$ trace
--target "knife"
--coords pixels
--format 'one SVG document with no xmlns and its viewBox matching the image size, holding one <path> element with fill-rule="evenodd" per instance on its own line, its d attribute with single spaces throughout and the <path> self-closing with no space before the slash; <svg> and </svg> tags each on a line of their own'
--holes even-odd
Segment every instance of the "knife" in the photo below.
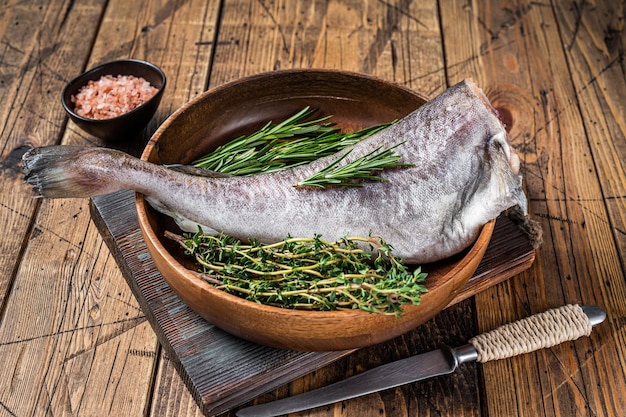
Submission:
<svg viewBox="0 0 626 417">
<path fill-rule="evenodd" d="M 333 384 L 298 395 L 271 402 L 242 409 L 236 412 L 237 417 L 267 417 L 278 416 L 326 405 L 433 377 L 453 373 L 460 364 L 476 361 L 483 363 L 492 360 L 502 359 L 554 346 L 567 341 L 575 340 L 582 336 L 589 336 L 593 327 L 605 320 L 606 314 L 602 308 L 595 306 L 565 305 L 502 326 L 489 332 L 473 337 L 468 344 L 460 347 L 439 349 L 382 365 Z"/>
</svg>

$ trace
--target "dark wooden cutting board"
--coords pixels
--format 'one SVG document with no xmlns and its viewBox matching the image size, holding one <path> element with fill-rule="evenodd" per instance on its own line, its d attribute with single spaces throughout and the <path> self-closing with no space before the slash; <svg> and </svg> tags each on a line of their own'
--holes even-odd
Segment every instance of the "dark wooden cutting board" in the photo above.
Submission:
<svg viewBox="0 0 626 417">
<path fill-rule="evenodd" d="M 152 327 L 204 414 L 214 415 L 234 408 L 351 353 L 351 351 L 327 352 L 296 352 L 276 349 L 258 345 L 227 334 L 204 320 L 186 306 L 172 290 L 156 268 L 145 245 L 137 220 L 133 192 L 123 191 L 92 199 L 90 207 L 92 217 Z M 504 215 L 497 220 L 493 236 L 485 255 L 477 270 L 464 289 L 450 304 L 454 304 L 515 275 L 530 267 L 536 255 L 528 238 Z"/>
</svg>

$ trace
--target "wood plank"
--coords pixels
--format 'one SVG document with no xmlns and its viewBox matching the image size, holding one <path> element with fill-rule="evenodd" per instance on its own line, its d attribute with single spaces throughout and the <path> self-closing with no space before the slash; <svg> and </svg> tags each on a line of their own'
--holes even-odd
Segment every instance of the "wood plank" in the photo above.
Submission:
<svg viewBox="0 0 626 417">
<path fill-rule="evenodd" d="M 88 235 L 98 232 L 89 221 L 88 208 L 72 202 L 56 201 L 43 207 L 20 269 L 0 327 L 0 370 L 5 377 L 0 387 L 0 398 L 5 409 L 16 415 L 44 415 L 50 410 L 66 410 L 73 414 L 91 415 L 104 409 L 114 414 L 139 413 L 143 406 L 141 400 L 134 395 L 134 391 L 149 392 L 150 376 L 153 365 L 156 341 L 150 328 L 123 279 L 112 280 L 107 272 L 117 268 L 101 239 L 89 239 Z M 124 389 L 133 385 L 134 390 Z M 109 375 L 104 381 L 102 375 Z"/>
<path fill-rule="evenodd" d="M 76 243 L 82 240 L 87 223 L 74 222 L 73 211 L 67 211 L 58 225 L 34 221 L 34 214 L 38 205 L 22 178 L 17 163 L 25 147 L 58 143 L 64 125 L 65 115 L 58 101 L 67 67 L 83 68 L 97 30 L 92 22 L 100 20 L 105 2 L 91 1 L 75 5 L 70 2 L 36 2 L 12 2 L 3 5 L 0 28 L 2 32 L 1 98 L 4 105 L 0 110 L 3 120 L 1 141 L 2 157 L 0 184 L 0 210 L 4 234 L 0 244 L 0 297 L 2 301 L 0 331 L 0 372 L 6 376 L 0 384 L 0 401 L 3 410 L 11 415 L 43 414 L 61 399 L 66 409 L 83 410 L 82 399 L 86 390 L 63 384 L 66 371 L 80 368 L 77 379 L 85 387 L 93 383 L 92 367 L 83 366 L 86 358 L 103 361 L 96 347 L 107 343 L 109 335 L 128 323 L 113 314 L 101 314 L 99 308 L 111 305 L 112 299 L 103 296 L 106 289 L 116 290 L 99 281 L 102 265 L 112 261 L 104 257 L 98 263 L 91 255 L 101 249 L 102 245 L 76 245 L 68 240 L 71 235 Z M 56 275 L 56 269 L 69 272 L 68 265 L 73 261 L 94 283 L 91 298 L 85 294 L 86 283 L 79 278 L 69 281 Z M 124 378 L 137 369 L 130 365 L 125 369 L 111 369 L 111 382 Z M 48 372 L 52 362 L 64 368 L 54 375 Z M 46 263 L 43 253 L 56 255 L 56 262 Z M 133 338 L 127 336 L 119 338 L 119 346 L 124 346 Z M 111 399 L 108 393 L 111 409 L 119 410 Z M 42 260 L 42 264 L 29 263 L 33 258 Z M 33 246 L 21 257 L 27 243 Z M 144 323 L 142 328 L 149 331 L 149 327 Z M 85 348 L 91 342 L 92 350 Z"/>
<path fill-rule="evenodd" d="M 254 73 L 289 68 L 332 68 L 371 74 L 407 86 L 427 95 L 432 96 L 446 89 L 436 1 L 363 2 L 359 0 L 304 1 L 294 2 L 283 0 L 268 2 L 245 0 L 226 1 L 223 12 L 222 23 L 211 74 L 210 86 L 216 86 Z"/>
<path fill-rule="evenodd" d="M 594 255 L 602 261 L 595 263 L 597 275 L 606 279 L 611 291 L 602 296 L 612 298 L 611 305 L 620 306 L 619 311 L 623 310 L 626 296 L 622 291 L 625 287 L 620 284 L 626 268 L 626 216 L 626 101 L 626 79 L 623 66 L 623 46 L 626 41 L 626 32 L 624 28 L 624 3 L 619 8 L 605 1 L 594 4 L 581 4 L 582 10 L 561 1 L 556 1 L 556 17 L 565 45 L 564 49 L 572 77 L 586 135 L 594 168 L 600 180 L 602 200 L 598 202 L 600 206 L 604 205 L 608 214 L 608 223 L 592 223 L 587 229 L 590 239 L 595 242 Z M 589 199 L 582 191 L 578 197 L 586 204 Z M 595 213 L 590 206 L 586 211 L 590 214 Z"/>
<path fill-rule="evenodd" d="M 163 350 L 160 357 L 158 372 L 156 376 L 156 382 L 154 390 L 160 394 L 154 396 L 150 411 L 150 415 L 156 415 L 160 417 L 178 417 L 182 416 L 191 417 L 200 417 L 204 416 L 203 409 L 190 393 L 186 386 L 181 380 L 180 374 L 177 370 L 177 366 L 170 358 L 166 350 Z"/>
<path fill-rule="evenodd" d="M 573 39 L 558 31 L 565 23 L 555 21 L 550 4 L 522 1 L 514 3 L 492 0 L 479 8 L 465 2 L 443 1 L 441 5 L 445 47 L 450 84 L 467 76 L 476 78 L 511 125 L 511 138 L 521 154 L 531 212 L 541 223 L 546 237 L 532 269 L 475 297 L 480 330 L 487 330 L 505 322 L 569 302 L 600 304 L 621 323 L 623 307 L 624 274 L 615 245 L 607 206 L 614 203 L 603 193 L 598 176 L 600 161 L 595 160 L 581 115 L 576 92 L 566 76 L 573 66 L 584 66 L 584 60 L 566 62 L 563 39 Z M 624 369 L 617 369 L 609 376 L 599 363 L 619 363 L 624 362 L 621 326 L 610 321 L 596 330 L 591 338 L 500 363 L 491 363 L 484 366 L 486 408 L 489 415 L 506 416 L 533 415 L 577 415 L 582 409 L 594 414 L 626 409 L 623 399 L 611 394 L 624 390 Z M 600 383 L 612 389 L 601 398 L 589 396 Z M 562 2 L 557 10 L 577 15 L 575 4 Z M 595 78 L 585 77 L 581 86 L 591 84 Z M 502 381 L 517 381 L 513 388 Z"/>
<path fill-rule="evenodd" d="M 90 50 L 90 41 L 95 35 L 95 27 L 91 22 L 98 20 L 103 10 L 103 0 L 85 1 L 71 9 L 69 1 L 18 2 L 13 1 L 3 4 L 0 16 L 0 37 L 2 41 L 0 56 L 0 100 L 3 104 L 0 108 L 0 208 L 0 226 L 3 231 L 3 237 L 0 241 L 0 300 L 2 305 L 7 299 L 7 293 L 13 284 L 27 234 L 37 207 L 37 201 L 33 199 L 29 188 L 23 181 L 19 161 L 28 146 L 51 144 L 58 142 L 65 122 L 65 115 L 59 101 L 60 90 L 68 79 L 63 77 L 68 67 L 82 68 Z M 71 39 L 82 39 L 76 46 L 70 47 L 74 43 Z M 69 7 L 72 12 L 66 13 Z M 0 305 L 0 313 L 4 308 Z"/>
<path fill-rule="evenodd" d="M 587 225 L 586 231 L 589 236 L 595 271 L 592 276 L 597 277 L 600 285 L 596 288 L 607 308 L 611 325 L 611 341 L 599 350 L 592 366 L 601 370 L 606 364 L 626 358 L 626 334 L 622 325 L 626 303 L 626 286 L 623 281 L 626 274 L 626 168 L 626 80 L 624 74 L 624 46 L 626 42 L 624 27 L 625 2 L 617 4 L 609 2 L 583 3 L 577 8 L 561 0 L 555 2 L 555 16 L 564 42 L 564 50 L 580 110 L 594 168 L 600 180 L 602 201 L 590 203 L 584 190 L 578 195 L 585 207 L 585 219 L 596 216 L 596 206 L 603 215 Z M 624 389 L 624 374 L 617 372 L 597 372 L 593 371 L 584 376 L 592 383 L 611 388 L 600 391 L 592 407 L 598 414 L 613 415 L 623 414 L 626 409 L 626 400 L 620 397 L 614 399 L 616 390 Z M 596 286 L 598 282 L 590 281 L 590 285 Z M 603 217 L 606 208 L 607 218 Z M 613 346 L 618 352 L 612 352 Z"/>
</svg>

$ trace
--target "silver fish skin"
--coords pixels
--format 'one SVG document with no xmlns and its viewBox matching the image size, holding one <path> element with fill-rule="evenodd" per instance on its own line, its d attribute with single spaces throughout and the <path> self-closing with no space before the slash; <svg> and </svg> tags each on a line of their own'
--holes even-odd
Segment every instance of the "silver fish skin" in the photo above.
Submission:
<svg viewBox="0 0 626 417">
<path fill-rule="evenodd" d="M 325 240 L 333 240 L 348 236 L 379 235 L 393 246 L 395 254 L 409 263 L 421 264 L 443 259 L 459 252 L 473 243 L 483 225 L 510 207 L 518 205 L 526 215 L 527 201 L 523 191 L 519 159 L 512 146 L 504 126 L 481 89 L 468 79 L 453 86 L 392 126 L 356 144 L 341 165 L 367 154 L 381 146 L 385 148 L 398 145 L 394 150 L 409 167 L 384 171 L 380 175 L 389 181 L 364 183 L 362 187 L 307 188 L 293 186 L 347 153 L 343 151 L 308 164 L 282 171 L 245 177 L 197 176 L 142 161 L 121 152 L 105 148 L 58 146 L 34 148 L 24 155 L 23 162 L 26 180 L 41 197 L 52 198 L 91 197 L 124 189 L 130 189 L 144 194 L 152 206 L 174 218 L 183 230 L 195 232 L 200 224 L 206 233 L 222 232 L 241 239 L 255 238 L 266 243 L 278 242 L 288 236 L 305 237 L 321 234 Z"/>
</svg>

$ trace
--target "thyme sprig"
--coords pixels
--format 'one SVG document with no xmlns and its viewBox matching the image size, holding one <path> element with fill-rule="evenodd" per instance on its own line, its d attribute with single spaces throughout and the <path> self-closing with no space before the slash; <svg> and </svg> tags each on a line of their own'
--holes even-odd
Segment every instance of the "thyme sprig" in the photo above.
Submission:
<svg viewBox="0 0 626 417">
<path fill-rule="evenodd" d="M 250 135 L 241 136 L 219 147 L 210 153 L 196 160 L 193 165 L 215 171 L 235 175 L 249 175 L 265 172 L 272 172 L 311 162 L 321 157 L 330 155 L 342 150 L 396 122 L 380 124 L 351 132 L 343 132 L 333 124 L 329 122 L 332 116 L 321 117 L 313 120 L 309 120 L 317 110 L 308 106 L 280 123 L 269 122 L 262 128 Z"/>
<path fill-rule="evenodd" d="M 346 152 L 342 157 L 311 176 L 297 183 L 296 186 L 301 187 L 309 186 L 321 188 L 340 185 L 345 186 L 362 186 L 362 182 L 356 182 L 356 180 L 381 181 L 388 181 L 388 180 L 373 173 L 390 168 L 407 167 L 413 165 L 407 164 L 399 163 L 400 157 L 393 150 L 404 142 L 385 149 L 381 146 L 366 155 L 344 165 L 339 164 L 348 156 L 351 151 Z"/>
<path fill-rule="evenodd" d="M 288 238 L 276 244 L 263 244 L 257 241 L 247 244 L 226 235 L 204 235 L 201 229 L 196 233 L 179 236 L 170 233 L 169 237 L 177 241 L 188 256 L 194 257 L 201 270 L 201 276 L 208 282 L 220 289 L 259 303 L 295 309 L 320 310 L 357 309 L 375 313 L 402 315 L 402 304 L 419 304 L 421 297 L 427 290 L 423 283 L 427 275 L 418 268 L 412 271 L 392 254 L 392 247 L 379 237 L 348 237 L 332 242 L 324 240 L 318 234 L 312 238 Z M 363 250 L 362 246 L 369 247 L 369 251 Z"/>
</svg>

